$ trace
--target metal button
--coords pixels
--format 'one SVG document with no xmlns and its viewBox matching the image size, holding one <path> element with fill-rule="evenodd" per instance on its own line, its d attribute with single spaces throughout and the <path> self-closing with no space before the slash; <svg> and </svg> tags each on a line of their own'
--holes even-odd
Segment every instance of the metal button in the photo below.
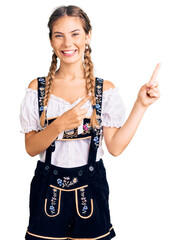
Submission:
<svg viewBox="0 0 180 240">
<path fill-rule="evenodd" d="M 94 167 L 92 166 L 90 166 L 89 169 L 91 172 L 94 171 Z"/>
<path fill-rule="evenodd" d="M 58 170 L 54 169 L 56 170 L 53 171 L 54 175 L 58 175 Z"/>
<path fill-rule="evenodd" d="M 50 165 L 46 165 L 45 168 L 46 171 L 48 171 L 50 167 L 48 166 Z"/>
<path fill-rule="evenodd" d="M 83 170 L 79 170 L 78 173 L 79 176 L 82 176 L 83 174 Z"/>
<path fill-rule="evenodd" d="M 53 148 L 55 147 L 55 141 L 53 141 L 50 146 Z"/>
</svg>

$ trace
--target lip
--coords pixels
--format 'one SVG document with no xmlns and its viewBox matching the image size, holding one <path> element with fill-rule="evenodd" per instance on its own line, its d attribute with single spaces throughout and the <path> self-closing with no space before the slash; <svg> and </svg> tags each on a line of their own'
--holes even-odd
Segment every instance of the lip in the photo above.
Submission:
<svg viewBox="0 0 180 240">
<path fill-rule="evenodd" d="M 61 50 L 66 52 L 70 51 L 74 51 L 78 49 L 72 49 L 68 50 L 69 49 L 65 50 Z"/>
<path fill-rule="evenodd" d="M 77 49 L 74 49 L 70 50 L 63 50 L 60 52 L 64 55 L 62 56 L 66 56 L 70 57 L 74 55 L 77 51 Z M 65 54 L 65 52 L 66 52 L 66 53 Z"/>
</svg>

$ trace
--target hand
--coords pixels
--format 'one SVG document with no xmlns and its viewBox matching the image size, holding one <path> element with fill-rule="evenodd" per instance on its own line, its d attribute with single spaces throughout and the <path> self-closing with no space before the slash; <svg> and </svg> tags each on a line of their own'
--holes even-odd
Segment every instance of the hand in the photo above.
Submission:
<svg viewBox="0 0 180 240">
<path fill-rule="evenodd" d="M 145 107 L 147 107 L 153 103 L 160 97 L 160 93 L 158 87 L 159 83 L 156 80 L 157 75 L 159 71 L 161 65 L 162 64 L 158 63 L 155 69 L 149 82 L 141 87 L 141 88 L 138 94 L 137 101 L 138 102 L 139 102 Z"/>
<path fill-rule="evenodd" d="M 81 108 L 85 103 L 86 101 L 90 99 L 90 95 L 88 95 L 82 99 L 76 106 L 69 110 L 65 112 L 65 113 L 58 117 L 59 121 L 59 124 L 64 127 L 63 128 L 64 130 L 73 129 L 81 125 L 83 119 L 85 118 L 88 111 L 86 108 L 82 109 Z"/>
</svg>

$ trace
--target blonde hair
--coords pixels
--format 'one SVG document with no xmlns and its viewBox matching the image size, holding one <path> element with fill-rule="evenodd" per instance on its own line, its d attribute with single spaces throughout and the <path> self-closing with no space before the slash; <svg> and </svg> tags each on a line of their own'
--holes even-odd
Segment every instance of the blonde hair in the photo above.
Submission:
<svg viewBox="0 0 180 240">
<path fill-rule="evenodd" d="M 84 30 L 86 34 L 89 34 L 89 32 L 92 28 L 88 17 L 84 11 L 80 8 L 76 6 L 70 5 L 71 6 L 66 6 L 58 7 L 52 14 L 49 19 L 48 25 L 49 29 L 49 37 L 52 38 L 52 31 L 53 23 L 60 18 L 64 16 L 70 16 L 79 17 L 82 23 Z M 93 64 L 91 60 L 91 49 L 90 45 L 86 45 L 85 51 L 84 54 L 84 75 L 86 80 L 86 84 L 87 94 L 91 93 L 90 101 L 91 101 L 92 106 L 96 104 L 95 91 L 95 79 L 93 69 Z M 57 57 L 55 53 L 53 53 L 52 58 L 52 60 L 48 75 L 46 78 L 46 86 L 45 91 L 44 106 L 46 106 L 47 107 L 49 99 L 50 99 L 51 91 L 55 74 L 57 67 Z M 93 112 L 90 121 L 91 126 L 93 129 L 97 128 L 101 127 L 98 125 L 96 113 L 96 109 L 93 109 Z M 41 126 L 44 127 L 45 124 L 46 112 L 45 108 L 41 116 L 40 121 Z"/>
</svg>

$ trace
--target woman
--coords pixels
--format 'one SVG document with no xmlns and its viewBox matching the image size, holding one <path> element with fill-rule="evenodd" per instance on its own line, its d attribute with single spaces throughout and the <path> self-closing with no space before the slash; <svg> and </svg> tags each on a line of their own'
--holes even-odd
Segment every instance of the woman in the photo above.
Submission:
<svg viewBox="0 0 180 240">
<path fill-rule="evenodd" d="M 111 223 L 108 199 L 109 195 L 109 187 L 107 182 L 105 169 L 102 159 L 103 154 L 102 143 L 103 136 L 108 150 L 114 156 L 121 154 L 131 140 L 148 106 L 157 100 L 160 96 L 156 77 L 161 64 L 158 64 L 149 82 L 141 87 L 132 110 L 124 125 L 125 111 L 123 103 L 116 88 L 112 82 L 95 77 L 93 73 L 93 66 L 90 55 L 91 51 L 90 44 L 92 29 L 88 16 L 83 10 L 75 6 L 64 6 L 56 9 L 49 18 L 49 38 L 53 50 L 52 63 L 47 77 L 41 77 L 34 80 L 30 83 L 25 97 L 22 103 L 20 116 L 22 131 L 25 135 L 26 150 L 30 156 L 41 154 L 31 183 L 30 202 L 30 216 L 28 229 L 26 235 L 26 240 L 53 239 L 96 239 L 109 240 L 116 235 Z M 57 71 L 57 59 L 61 61 Z"/>
</svg>

